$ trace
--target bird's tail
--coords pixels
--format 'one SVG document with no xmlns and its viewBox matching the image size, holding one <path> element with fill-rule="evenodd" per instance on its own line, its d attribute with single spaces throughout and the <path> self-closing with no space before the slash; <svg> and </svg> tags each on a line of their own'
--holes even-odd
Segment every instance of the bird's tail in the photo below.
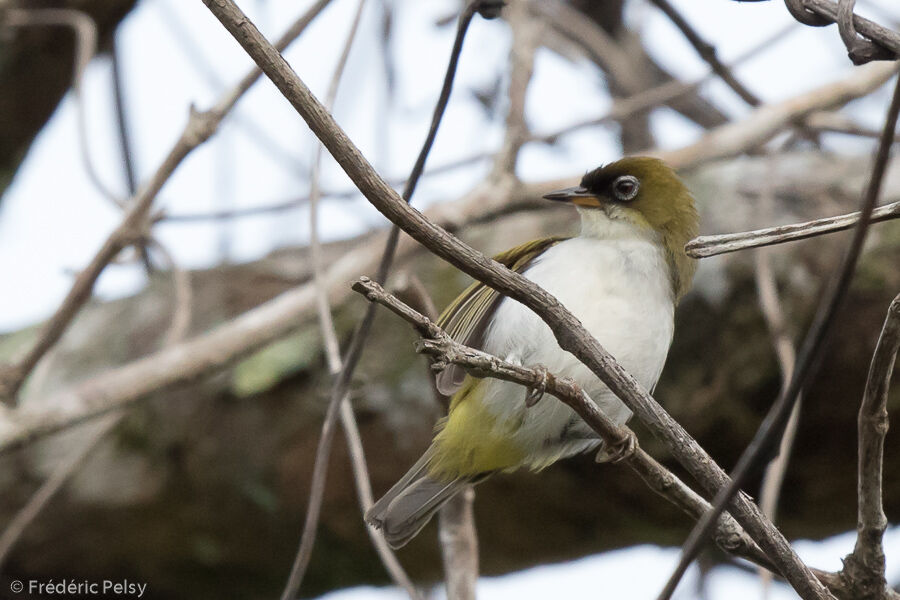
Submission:
<svg viewBox="0 0 900 600">
<path fill-rule="evenodd" d="M 434 454 L 433 445 L 392 488 L 366 512 L 365 520 L 377 528 L 381 529 L 388 544 L 395 549 L 404 546 L 426 525 L 435 513 L 439 509 L 468 483 L 481 478 L 461 477 L 446 482 L 432 477 L 428 473 L 428 465 Z"/>
</svg>

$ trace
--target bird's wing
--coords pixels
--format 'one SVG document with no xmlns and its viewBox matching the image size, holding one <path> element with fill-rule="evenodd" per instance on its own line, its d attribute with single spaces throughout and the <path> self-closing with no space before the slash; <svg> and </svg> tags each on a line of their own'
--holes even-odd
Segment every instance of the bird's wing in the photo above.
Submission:
<svg viewBox="0 0 900 600">
<path fill-rule="evenodd" d="M 458 296 L 443 312 L 438 320 L 438 324 L 455 340 L 462 344 L 476 348 L 481 348 L 485 331 L 502 297 L 498 292 L 480 282 L 476 281 Z M 569 238 L 561 237 L 550 237 L 531 241 L 498 254 L 494 259 L 514 271 L 523 272 L 535 258 L 554 245 Z M 459 389 L 465 378 L 465 370 L 455 365 L 450 365 L 436 376 L 437 387 L 442 394 L 451 395 Z"/>
</svg>

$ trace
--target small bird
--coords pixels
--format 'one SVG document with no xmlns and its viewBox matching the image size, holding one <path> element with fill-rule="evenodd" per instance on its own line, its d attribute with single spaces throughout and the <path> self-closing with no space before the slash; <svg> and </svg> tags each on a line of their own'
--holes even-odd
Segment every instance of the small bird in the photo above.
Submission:
<svg viewBox="0 0 900 600">
<path fill-rule="evenodd" d="M 578 186 L 547 194 L 543 198 L 575 204 L 581 217 L 581 233 L 574 238 L 552 237 L 528 242 L 498 255 L 494 259 L 529 279 L 557 298 L 641 385 L 652 391 L 663 368 L 674 331 L 674 307 L 690 286 L 697 265 L 684 252 L 685 243 L 698 234 L 698 218 L 692 195 L 670 167 L 655 157 L 628 157 L 588 172 Z M 366 513 L 366 521 L 382 530 L 388 543 L 396 549 L 406 544 L 454 494 L 498 471 L 509 472 L 524 466 L 537 471 L 563 458 L 598 448 L 602 442 L 571 408 L 560 402 L 546 400 L 528 408 L 522 387 L 499 379 L 475 379 L 453 364 L 437 375 L 438 390 L 452 396 L 448 415 L 437 424 L 432 444 L 410 470 Z M 445 309 L 438 322 L 455 340 L 522 366 L 542 366 L 552 373 L 575 379 L 612 421 L 623 425 L 632 413 L 581 361 L 560 348 L 549 327 L 529 309 L 476 281 Z"/>
</svg>

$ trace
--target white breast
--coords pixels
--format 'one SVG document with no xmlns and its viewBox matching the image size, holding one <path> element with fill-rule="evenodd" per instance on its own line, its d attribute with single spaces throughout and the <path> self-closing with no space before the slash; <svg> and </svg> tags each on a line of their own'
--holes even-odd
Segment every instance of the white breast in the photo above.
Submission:
<svg viewBox="0 0 900 600">
<path fill-rule="evenodd" d="M 629 236 L 606 239 L 578 237 L 563 242 L 549 249 L 528 268 L 524 275 L 548 291 L 573 313 L 606 350 L 648 390 L 654 387 L 662 370 L 673 333 L 673 303 L 668 267 L 660 244 L 643 237 Z M 552 372 L 571 377 L 578 381 L 605 412 L 617 422 L 625 422 L 632 414 L 589 370 L 570 354 L 561 350 L 550 330 L 533 312 L 517 302 L 504 299 L 486 333 L 485 351 L 527 366 L 543 365 Z M 597 443 L 592 439 L 587 442 L 577 440 L 578 436 L 593 438 L 592 433 L 581 423 L 573 424 L 573 411 L 555 399 L 547 398 L 531 409 L 524 409 L 524 389 L 511 383 L 492 381 L 484 401 L 498 417 L 498 427 L 508 428 L 514 423 L 513 437 L 532 451 L 531 464 L 539 468 L 562 456 L 585 450 Z"/>
</svg>

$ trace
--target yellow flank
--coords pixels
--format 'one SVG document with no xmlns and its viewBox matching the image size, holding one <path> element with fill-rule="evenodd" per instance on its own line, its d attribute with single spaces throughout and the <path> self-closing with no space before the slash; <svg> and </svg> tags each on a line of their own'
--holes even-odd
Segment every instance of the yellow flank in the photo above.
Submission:
<svg viewBox="0 0 900 600">
<path fill-rule="evenodd" d="M 433 442 L 434 453 L 428 467 L 429 475 L 439 480 L 452 480 L 460 477 L 473 476 L 488 472 L 514 468 L 523 462 L 525 454 L 509 439 L 512 433 L 498 426 L 496 417 L 485 408 L 481 400 L 485 380 L 467 377 L 461 388 L 452 398 L 448 417 L 440 421 L 437 426 L 438 431 Z"/>
</svg>

